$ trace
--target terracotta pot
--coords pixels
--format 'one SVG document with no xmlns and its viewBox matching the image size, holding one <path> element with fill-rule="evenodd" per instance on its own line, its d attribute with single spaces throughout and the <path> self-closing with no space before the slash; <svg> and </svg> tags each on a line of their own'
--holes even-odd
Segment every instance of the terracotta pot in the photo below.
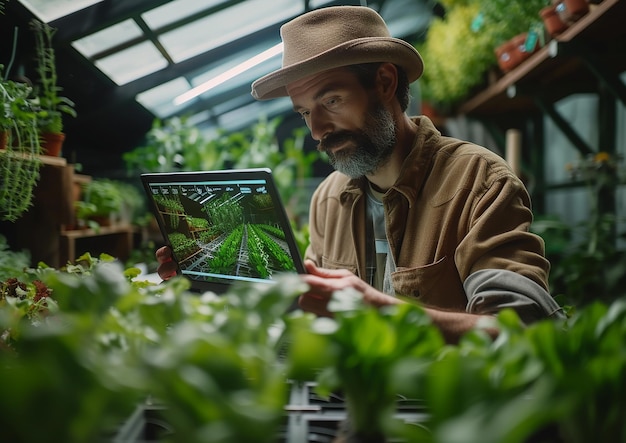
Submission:
<svg viewBox="0 0 626 443">
<path fill-rule="evenodd" d="M 554 0 L 552 1 L 556 8 L 556 11 L 563 22 L 570 25 L 577 21 L 589 11 L 589 5 L 587 0 L 562 0 L 558 1 Z"/>
<path fill-rule="evenodd" d="M 57 157 L 61 154 L 63 143 L 65 139 L 65 133 L 41 133 L 41 146 L 45 155 Z"/>
<path fill-rule="evenodd" d="M 495 53 L 497 57 L 499 67 L 504 72 L 508 72 L 519 65 L 533 54 L 538 48 L 538 42 L 536 42 L 532 50 L 528 51 L 526 47 L 526 42 L 528 37 L 528 33 L 522 33 L 512 38 L 495 49 Z"/>
<path fill-rule="evenodd" d="M 568 23 L 563 22 L 556 10 L 556 5 L 553 5 L 542 8 L 540 12 L 546 30 L 550 36 L 554 37 L 560 34 L 568 28 Z"/>
</svg>

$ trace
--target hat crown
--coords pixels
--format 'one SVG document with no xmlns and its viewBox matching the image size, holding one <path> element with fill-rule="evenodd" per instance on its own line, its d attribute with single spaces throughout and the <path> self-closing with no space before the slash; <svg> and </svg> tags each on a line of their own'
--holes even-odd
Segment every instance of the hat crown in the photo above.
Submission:
<svg viewBox="0 0 626 443">
<path fill-rule="evenodd" d="M 314 10 L 298 17 L 282 26 L 280 32 L 283 42 L 283 61 L 282 68 L 265 75 L 253 82 L 251 94 L 257 99 L 264 100 L 288 95 L 287 85 L 303 78 L 325 71 L 350 65 L 387 62 L 395 64 L 404 70 L 410 83 L 420 77 L 423 70 L 423 62 L 415 47 L 405 41 L 392 37 L 382 17 L 373 9 L 363 6 L 334 6 Z"/>
<path fill-rule="evenodd" d="M 322 53 L 345 43 L 363 38 L 369 38 L 376 37 L 389 38 L 390 34 L 385 22 L 379 14 L 371 8 L 351 6 L 339 6 L 341 7 L 323 8 L 309 12 L 283 25 L 280 32 L 284 45 L 282 66 L 287 67 L 320 55 Z"/>
</svg>

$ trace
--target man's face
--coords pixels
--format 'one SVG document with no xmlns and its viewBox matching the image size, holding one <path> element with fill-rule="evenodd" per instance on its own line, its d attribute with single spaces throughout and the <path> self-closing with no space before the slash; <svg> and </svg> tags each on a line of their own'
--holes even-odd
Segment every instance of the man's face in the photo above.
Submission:
<svg viewBox="0 0 626 443">
<path fill-rule="evenodd" d="M 287 88 L 296 112 L 300 113 L 311 131 L 312 137 L 319 142 L 318 150 L 327 154 L 331 165 L 339 171 L 353 178 L 373 174 L 389 159 L 396 142 L 396 127 L 392 114 L 380 103 L 374 91 L 369 91 L 363 88 L 354 73 L 344 68 L 338 68 L 308 77 L 291 84 Z"/>
</svg>

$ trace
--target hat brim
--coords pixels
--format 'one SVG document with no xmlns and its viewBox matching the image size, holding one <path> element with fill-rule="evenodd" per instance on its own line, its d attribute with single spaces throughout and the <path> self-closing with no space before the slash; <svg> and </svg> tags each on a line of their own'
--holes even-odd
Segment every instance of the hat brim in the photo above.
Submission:
<svg viewBox="0 0 626 443">
<path fill-rule="evenodd" d="M 252 85 L 252 96 L 258 100 L 265 100 L 287 96 L 286 85 L 305 77 L 335 68 L 356 64 L 376 62 L 388 62 L 396 64 L 404 69 L 410 82 L 417 80 L 423 72 L 423 61 L 417 50 L 410 44 L 402 40 L 389 37 L 368 37 L 350 41 L 332 48 L 320 54 L 292 65 L 280 69 L 264 76 L 255 81 Z"/>
</svg>

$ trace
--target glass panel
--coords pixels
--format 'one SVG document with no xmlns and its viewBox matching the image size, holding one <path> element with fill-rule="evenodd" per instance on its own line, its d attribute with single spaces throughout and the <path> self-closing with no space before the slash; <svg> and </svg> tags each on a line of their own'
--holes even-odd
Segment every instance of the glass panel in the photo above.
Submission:
<svg viewBox="0 0 626 443">
<path fill-rule="evenodd" d="M 129 19 L 95 33 L 73 42 L 72 45 L 81 53 L 88 58 L 93 55 L 132 39 L 137 38 L 143 35 L 142 31 L 134 20 Z"/>
<path fill-rule="evenodd" d="M 75 12 L 95 4 L 99 3 L 104 0 L 21 0 L 20 2 L 30 10 L 35 15 L 41 20 L 47 23 Z"/>
<path fill-rule="evenodd" d="M 244 84 L 250 86 L 253 81 L 267 73 L 280 67 L 281 59 L 279 55 L 274 56 L 274 57 L 248 69 L 228 79 L 217 85 L 202 95 L 205 98 L 211 95 L 218 94 L 228 89 L 238 87 Z M 256 46 L 249 49 L 249 53 L 239 54 L 209 66 L 200 74 L 195 76 L 190 80 L 194 88 L 206 82 L 217 79 L 230 69 L 235 67 L 264 51 L 265 47 Z"/>
<path fill-rule="evenodd" d="M 301 12 L 303 8 L 302 3 L 291 0 L 275 0 L 270 3 L 266 0 L 249 0 L 216 13 L 173 31 L 163 34 L 159 40 L 177 63 L 230 42 L 274 24 L 284 21 Z"/>
<path fill-rule="evenodd" d="M 112 79 L 117 85 L 122 85 L 166 67 L 168 64 L 166 60 L 151 42 L 144 42 L 120 52 L 96 61 L 96 66 Z"/>
<path fill-rule="evenodd" d="M 180 77 L 141 93 L 136 96 L 136 100 L 148 110 L 160 118 L 165 118 L 173 114 L 180 109 L 172 103 L 175 97 L 183 93 L 189 89 L 189 84 L 186 79 Z"/>
<path fill-rule="evenodd" d="M 309 7 L 312 11 L 312 9 L 316 9 L 327 5 L 327 4 L 331 3 L 331 0 L 310 0 L 309 3 Z M 357 3 L 353 2 L 352 3 L 359 4 L 357 0 Z M 344 4 L 350 4 L 350 2 L 348 2 Z"/>
<path fill-rule="evenodd" d="M 287 98 L 280 98 L 265 102 L 260 102 L 256 101 L 247 105 L 219 115 L 218 122 L 219 127 L 226 130 L 240 130 L 241 128 L 248 127 L 258 121 L 260 115 L 272 115 L 288 111 L 292 108 L 292 102 Z"/>
<path fill-rule="evenodd" d="M 194 0 L 175 0 L 142 14 L 142 18 L 152 29 L 156 29 L 204 10 L 206 10 L 225 2 L 225 0 L 206 0 L 202 1 Z"/>
</svg>

